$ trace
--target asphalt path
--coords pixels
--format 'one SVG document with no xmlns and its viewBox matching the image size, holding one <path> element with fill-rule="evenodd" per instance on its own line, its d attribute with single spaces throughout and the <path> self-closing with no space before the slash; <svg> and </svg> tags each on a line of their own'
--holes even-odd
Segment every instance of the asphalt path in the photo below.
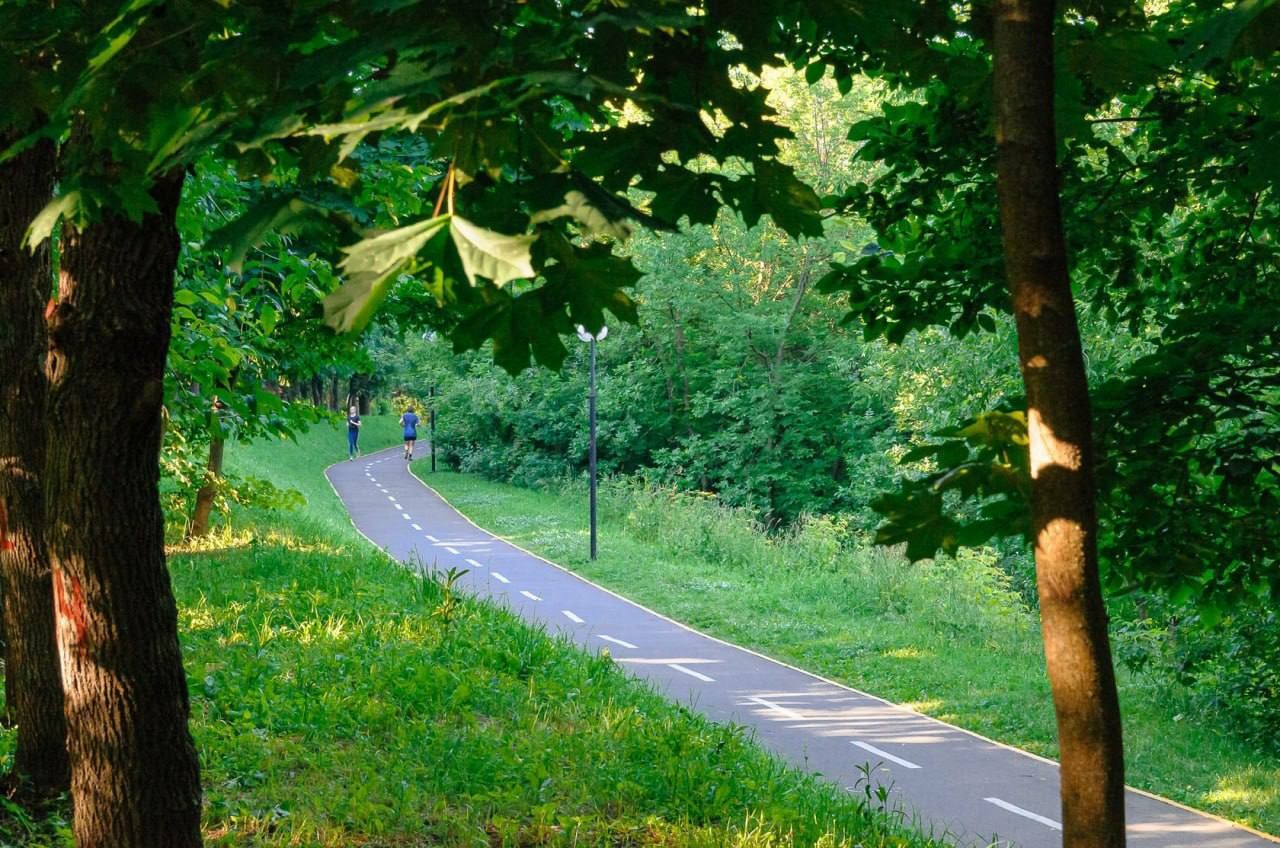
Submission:
<svg viewBox="0 0 1280 848">
<path fill-rule="evenodd" d="M 890 790 L 889 806 L 901 810 L 907 821 L 961 845 L 1036 848 L 1061 846 L 1058 768 L 1054 762 L 996 742 L 698 632 L 613 593 L 477 527 L 409 472 L 399 447 L 331 466 L 326 473 L 360 533 L 398 560 L 416 568 L 467 569 L 458 586 L 503 605 L 527 620 L 564 635 L 592 652 L 607 648 L 615 661 L 668 696 L 719 722 L 732 722 L 752 728 L 759 742 L 791 763 L 859 793 L 868 779 Z M 1132 789 L 1125 794 L 1129 845 L 1135 848 L 1274 848 L 1280 841 Z"/>
</svg>

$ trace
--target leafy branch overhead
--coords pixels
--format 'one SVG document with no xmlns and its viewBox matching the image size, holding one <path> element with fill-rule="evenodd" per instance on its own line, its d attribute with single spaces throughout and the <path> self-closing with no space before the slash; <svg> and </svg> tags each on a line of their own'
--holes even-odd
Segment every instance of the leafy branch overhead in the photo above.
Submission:
<svg viewBox="0 0 1280 848">
<path fill-rule="evenodd" d="M 622 240 L 640 226 L 665 228 L 706 221 L 725 205 L 753 224 L 765 214 L 794 237 L 822 234 L 818 199 L 778 157 L 778 141 L 789 136 L 758 86 L 744 81 L 739 71 L 776 63 L 801 10 L 773 0 L 749 12 L 731 4 L 694 8 L 675 3 L 599 4 L 585 0 L 487 4 L 484 13 L 448 15 L 443 28 L 438 3 L 346 3 L 317 16 L 298 10 L 284 42 L 264 3 L 208 4 L 169 9 L 150 3 L 131 4 L 125 16 L 98 24 L 105 38 L 62 65 L 57 104 L 26 104 L 52 116 L 37 135 L 69 133 L 78 114 L 85 142 L 67 150 L 70 178 L 31 234 L 32 241 L 46 239 L 62 216 L 82 225 L 111 209 L 135 218 L 145 213 L 150 182 L 215 150 L 234 161 L 244 179 L 260 181 L 267 199 L 211 242 L 231 270 L 242 269 L 251 248 L 271 232 L 296 236 L 321 253 L 337 258 L 347 282 L 326 303 L 325 317 L 335 330 L 364 328 L 399 278 L 423 273 L 442 327 L 492 325 L 496 344 L 549 351 L 553 323 L 544 322 L 522 339 L 477 316 L 500 301 L 491 290 L 521 279 L 546 287 L 550 270 L 533 244 L 551 231 L 565 236 L 579 253 L 584 239 Z M 175 50 L 199 55 L 201 98 L 194 106 L 188 92 L 163 86 L 155 65 Z M 542 307 L 567 317 L 576 284 L 560 269 Z M 122 87 L 150 93 L 146 115 L 134 115 L 112 97 Z M 403 153 L 397 175 L 364 153 L 391 145 Z M 596 274 L 589 283 L 593 302 L 622 303 L 620 298 L 598 296 L 602 284 L 621 289 L 631 274 L 604 283 Z M 444 192 L 451 205 L 433 212 L 422 199 Z M 330 195 L 347 194 L 347 209 L 333 196 L 319 203 L 305 194 L 321 188 Z M 274 92 L 271 111 L 254 107 L 264 89 Z M 98 161 L 115 161 L 114 173 L 96 172 Z M 773 13 L 784 29 L 758 25 Z M 245 62 L 245 55 L 273 56 L 271 62 Z M 376 233 L 352 244 L 350 231 Z M 136 46 L 162 45 L 152 56 Z"/>
</svg>

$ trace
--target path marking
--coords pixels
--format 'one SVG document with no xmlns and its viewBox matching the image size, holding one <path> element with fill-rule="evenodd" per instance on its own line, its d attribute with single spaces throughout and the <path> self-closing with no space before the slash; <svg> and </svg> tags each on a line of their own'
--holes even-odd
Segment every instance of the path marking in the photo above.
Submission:
<svg viewBox="0 0 1280 848">
<path fill-rule="evenodd" d="M 445 550 L 454 555 L 459 555 L 459 551 L 453 547 L 445 546 Z"/>
<path fill-rule="evenodd" d="M 387 495 L 388 499 L 389 500 L 393 502 L 395 501 L 395 497 L 391 495 Z"/>
<path fill-rule="evenodd" d="M 796 711 L 759 696 L 749 696 L 748 700 L 772 710 L 785 718 L 792 720 L 805 720 L 804 716 Z"/>
<path fill-rule="evenodd" d="M 571 621 L 577 624 L 583 624 L 586 622 L 570 610 L 562 610 L 562 614 Z"/>
<path fill-rule="evenodd" d="M 638 649 L 638 646 L 627 641 L 603 634 L 597 634 L 600 639 L 631 649 Z"/>
<path fill-rule="evenodd" d="M 425 538 L 433 542 L 438 542 L 437 538 L 429 534 L 425 534 Z"/>
<path fill-rule="evenodd" d="M 918 769 L 922 767 L 919 765 L 901 758 L 868 743 L 854 740 L 850 743 L 878 756 L 909 769 Z"/>
<path fill-rule="evenodd" d="M 406 520 L 411 520 L 411 516 L 407 513 L 402 512 L 402 517 Z"/>
<path fill-rule="evenodd" d="M 422 530 L 421 526 L 415 523 L 414 523 L 410 526 L 415 530 L 420 531 Z"/>
<path fill-rule="evenodd" d="M 510 580 L 504 576 L 499 572 L 493 571 L 492 574 L 494 578 L 505 584 L 510 583 Z"/>
<path fill-rule="evenodd" d="M 705 682 L 715 682 L 713 678 L 688 668 L 678 663 L 667 663 L 668 667 Z"/>
<path fill-rule="evenodd" d="M 480 563 L 473 559 L 466 559 L 466 562 L 474 567 L 479 568 L 485 567 Z"/>
<path fill-rule="evenodd" d="M 998 798 L 994 797 L 986 797 L 984 800 L 1001 808 L 1013 813 L 1035 821 L 1053 829 L 1061 831 L 1062 827 L 1061 823 L 1049 818 L 1040 815 Z"/>
<path fill-rule="evenodd" d="M 540 597 L 526 590 L 521 590 L 520 594 L 534 601 L 538 601 L 542 600 Z"/>
<path fill-rule="evenodd" d="M 479 541 L 469 540 L 445 540 L 445 541 L 437 543 L 441 545 L 450 545 L 460 547 L 488 546 L 490 543 L 486 540 Z"/>
</svg>

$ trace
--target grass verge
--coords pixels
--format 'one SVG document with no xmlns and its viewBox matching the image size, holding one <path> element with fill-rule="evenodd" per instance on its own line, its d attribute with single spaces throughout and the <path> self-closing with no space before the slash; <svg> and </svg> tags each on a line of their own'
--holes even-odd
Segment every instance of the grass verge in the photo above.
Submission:
<svg viewBox="0 0 1280 848">
<path fill-rule="evenodd" d="M 675 846 L 922 848 L 933 843 L 907 833 L 871 804 L 788 767 L 755 746 L 738 728 L 715 725 L 664 700 L 620 671 L 607 656 L 590 656 L 494 607 L 454 596 L 446 581 L 414 577 L 359 539 L 321 472 L 333 447 L 326 427 L 290 443 L 263 443 L 229 450 L 229 467 L 299 489 L 309 502 L 305 512 L 245 512 L 199 551 L 176 549 L 170 558 L 192 703 L 192 729 L 204 769 L 206 841 L 210 846 Z M 0 816 L 0 843 L 69 846 L 65 804 L 39 819 Z"/>
<path fill-rule="evenodd" d="M 601 491 L 600 559 L 587 559 L 586 491 L 572 485 L 560 490 L 534 491 L 449 472 L 430 473 L 417 464 L 414 471 L 479 525 L 687 624 L 971 730 L 1048 757 L 1056 757 L 1055 725 L 1036 616 L 1009 587 L 1006 577 L 989 561 L 970 553 L 958 559 L 912 565 L 881 549 L 845 547 L 841 529 L 824 520 L 812 521 L 787 537 L 769 538 L 744 514 L 695 497 L 611 484 Z M 1230 735 L 1213 716 L 1192 713 L 1185 693 L 1165 681 L 1119 669 L 1119 687 L 1124 717 L 1128 784 L 1272 833 L 1280 833 L 1280 763 Z"/>
</svg>

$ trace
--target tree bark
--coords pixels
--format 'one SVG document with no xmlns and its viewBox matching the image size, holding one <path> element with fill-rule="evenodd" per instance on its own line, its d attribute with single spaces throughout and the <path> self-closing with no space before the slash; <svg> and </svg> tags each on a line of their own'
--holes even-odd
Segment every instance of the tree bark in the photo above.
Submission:
<svg viewBox="0 0 1280 848">
<path fill-rule="evenodd" d="M 176 218 L 183 175 L 162 177 L 151 191 L 159 209 L 136 223 L 112 213 L 82 230 L 68 227 L 64 233 L 57 305 L 49 323 L 49 417 L 46 482 L 47 538 L 52 565 L 58 641 L 66 700 L 75 837 L 79 848 L 185 848 L 200 845 L 200 791 L 197 755 L 187 727 L 189 700 L 177 631 L 177 612 L 164 556 L 163 523 L 158 491 L 163 375 L 169 338 L 174 276 L 179 248 Z"/>
<path fill-rule="evenodd" d="M 43 310 L 52 286 L 50 249 L 47 241 L 33 253 L 21 245 L 27 225 L 53 196 L 57 153 L 52 143 L 42 143 L 0 167 L 0 410 L 0 537 L 0 572 L 3 576 L 3 624 L 5 635 L 5 691 L 8 716 L 17 727 L 14 776 L 38 795 L 54 794 L 68 788 L 69 774 L 62 690 L 55 637 L 51 571 L 43 537 L 44 515 L 43 491 L 46 385 L 42 358 L 46 345 Z"/>
<path fill-rule="evenodd" d="M 1061 765 L 1063 844 L 1069 848 L 1116 848 L 1125 844 L 1123 760 L 1120 715 L 1097 563 L 1097 532 L 1090 403 L 1084 361 L 1070 283 L 1060 208 L 1054 117 L 1053 27 L 1056 8 L 1051 0 L 998 0 L 994 42 L 998 188 L 1006 270 L 1017 322 L 1020 365 L 1027 394 L 1032 482 L 1032 508 L 1038 588 L 1047 666 L 1056 711 Z"/>
<path fill-rule="evenodd" d="M 210 518 L 215 499 L 221 482 L 225 440 L 219 436 L 215 435 L 211 437 L 207 466 L 204 481 L 197 493 L 191 525 L 188 532 L 188 538 L 198 538 L 209 534 Z"/>
</svg>

